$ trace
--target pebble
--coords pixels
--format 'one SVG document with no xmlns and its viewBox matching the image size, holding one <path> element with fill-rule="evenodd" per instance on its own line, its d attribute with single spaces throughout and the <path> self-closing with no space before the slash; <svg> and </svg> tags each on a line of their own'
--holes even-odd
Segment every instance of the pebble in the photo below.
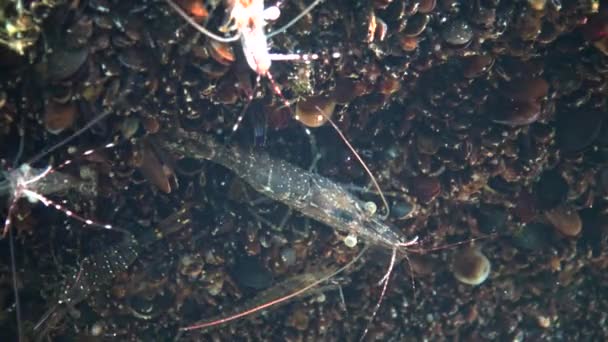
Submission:
<svg viewBox="0 0 608 342">
<path fill-rule="evenodd" d="M 456 279 L 465 284 L 472 285 L 474 286 L 483 283 L 488 277 L 490 273 L 491 265 L 487 257 L 481 253 L 478 249 L 470 248 L 456 254 L 453 259 L 452 270 Z"/>
</svg>

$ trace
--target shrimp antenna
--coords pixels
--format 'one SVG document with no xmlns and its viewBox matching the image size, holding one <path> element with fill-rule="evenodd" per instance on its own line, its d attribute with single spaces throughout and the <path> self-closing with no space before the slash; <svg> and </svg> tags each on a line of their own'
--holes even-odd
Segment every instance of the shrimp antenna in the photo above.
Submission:
<svg viewBox="0 0 608 342">
<path fill-rule="evenodd" d="M 286 24 L 278 29 L 267 34 L 265 37 L 270 38 L 276 35 L 284 32 L 311 11 L 319 4 L 325 0 L 315 0 L 299 14 Z"/>
<path fill-rule="evenodd" d="M 16 167 L 23 153 L 25 141 L 25 134 L 24 130 L 25 124 L 25 117 L 23 114 L 21 117 L 21 123 L 18 127 L 19 140 L 19 144 L 17 153 L 13 162 L 13 167 Z"/>
<path fill-rule="evenodd" d="M 199 24 L 193 19 L 179 6 L 172 0 L 165 0 L 178 14 L 192 26 L 200 32 L 204 34 L 210 38 L 219 42 L 225 43 L 234 42 L 241 38 L 240 32 L 235 35 L 231 37 L 222 37 L 210 31 L 204 27 Z"/>
<path fill-rule="evenodd" d="M 17 265 L 15 253 L 14 238 L 13 230 L 9 228 L 9 245 L 11 266 L 12 282 L 15 304 L 15 310 L 17 325 L 18 342 L 23 341 L 23 331 L 21 319 L 21 309 L 18 284 L 17 275 L 18 277 Z M 25 116 L 22 115 L 20 125 L 18 125 L 19 141 L 18 151 L 15 157 L 13 165 L 17 165 L 22 155 L 24 147 L 24 137 L 25 135 L 24 130 Z M 12 215 L 16 204 L 16 198 L 12 202 L 7 215 Z M 20 0 L 17 4 L 18 10 L 22 10 L 22 4 Z M 10 190 L 10 182 L 7 178 L 6 184 Z M 7 219 L 10 223 L 10 216 L 7 216 Z"/>
<path fill-rule="evenodd" d="M 384 194 L 379 185 L 375 177 L 371 171 L 355 149 L 344 135 L 339 128 L 328 115 L 324 112 L 317 106 L 315 106 L 316 110 L 330 123 L 350 150 L 369 176 L 381 199 L 386 209 L 385 214 L 381 215 L 382 220 L 386 220 L 390 214 L 390 208 Z"/>
<path fill-rule="evenodd" d="M 111 107 L 104 112 L 91 120 L 81 128 L 76 131 L 76 132 L 65 138 L 51 147 L 42 151 L 27 162 L 30 165 L 69 142 L 83 133 L 94 125 L 96 124 L 113 112 Z M 123 95 L 117 102 L 119 102 L 124 99 Z"/>
<path fill-rule="evenodd" d="M 17 276 L 16 261 L 15 253 L 14 238 L 13 234 L 12 229 L 9 229 L 9 245 L 11 262 L 12 284 L 14 293 L 17 327 L 18 341 L 23 341 L 23 332 L 21 318 L 21 309 L 19 296 Z"/>
<path fill-rule="evenodd" d="M 492 232 L 494 233 L 486 234 L 482 235 L 475 238 L 465 240 L 436 247 L 425 249 L 424 250 L 418 249 L 408 249 L 409 252 L 421 254 L 426 253 L 438 251 L 471 243 L 481 240 L 489 239 L 503 235 L 503 236 L 507 234 L 501 234 L 497 232 Z"/>
<path fill-rule="evenodd" d="M 268 308 L 286 301 L 302 294 L 312 288 L 336 276 L 351 266 L 360 259 L 367 250 L 368 246 L 365 246 L 354 259 L 330 274 L 323 277 L 298 290 L 297 290 L 286 295 L 257 306 L 253 308 L 227 317 L 209 322 L 201 323 L 186 327 L 180 328 L 180 331 L 189 331 L 207 328 L 230 322 Z"/>
<path fill-rule="evenodd" d="M 379 310 L 385 296 L 388 285 L 396 260 L 397 252 L 397 248 L 393 248 L 390 263 L 387 271 L 384 277 L 380 281 L 379 285 L 382 285 L 382 288 L 380 296 L 375 306 L 372 314 L 366 325 L 366 326 L 360 338 L 359 337 L 359 342 L 362 342 L 367 334 L 371 325 L 377 314 Z"/>
</svg>

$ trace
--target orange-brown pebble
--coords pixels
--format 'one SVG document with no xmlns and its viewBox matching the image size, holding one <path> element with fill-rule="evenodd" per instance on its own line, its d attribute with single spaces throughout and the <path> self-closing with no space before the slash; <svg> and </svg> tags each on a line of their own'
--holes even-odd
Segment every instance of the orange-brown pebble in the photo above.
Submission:
<svg viewBox="0 0 608 342">
<path fill-rule="evenodd" d="M 157 187 L 158 189 L 167 194 L 171 192 L 171 186 L 168 178 L 163 166 L 155 155 L 150 148 L 144 147 L 142 153 L 142 157 L 141 164 L 139 168 L 142 173 L 146 179 Z"/>
<path fill-rule="evenodd" d="M 466 320 L 468 323 L 472 323 L 476 321 L 479 315 L 478 309 L 476 304 L 473 304 L 466 312 Z"/>
<path fill-rule="evenodd" d="M 203 1 L 199 0 L 182 0 L 180 4 L 183 8 L 187 9 L 188 12 L 197 19 L 202 19 L 208 16 L 208 12 Z"/>
<path fill-rule="evenodd" d="M 229 65 L 236 60 L 234 52 L 232 46 L 226 43 L 218 42 L 212 39 L 208 40 L 208 51 L 212 58 L 219 63 L 225 65 Z"/>
<path fill-rule="evenodd" d="M 505 95 L 509 98 L 515 101 L 535 101 L 547 96 L 549 89 L 549 85 L 547 81 L 541 78 L 524 78 L 522 79 L 515 80 L 506 84 L 503 89 Z"/>
<path fill-rule="evenodd" d="M 435 0 L 422 0 L 417 3 L 419 3 L 418 10 L 419 13 L 424 13 L 424 14 L 432 12 L 435 9 L 437 1 Z"/>
<path fill-rule="evenodd" d="M 297 101 L 295 113 L 300 122 L 309 127 L 319 127 L 326 123 L 332 116 L 335 108 L 336 103 L 334 99 L 325 95 L 316 95 L 318 96 L 313 96 Z"/>
<path fill-rule="evenodd" d="M 127 294 L 127 290 L 124 285 L 116 285 L 112 287 L 111 292 L 111 293 L 114 298 L 120 299 L 124 298 Z"/>
<path fill-rule="evenodd" d="M 402 49 L 407 52 L 410 52 L 416 50 L 418 46 L 418 38 L 416 37 L 412 37 L 404 36 L 400 38 L 399 39 L 399 44 Z"/>
<path fill-rule="evenodd" d="M 556 272 L 561 271 L 562 267 L 561 266 L 561 261 L 559 257 L 557 256 L 552 256 L 549 262 L 550 269 L 554 272 Z"/>
<path fill-rule="evenodd" d="M 559 206 L 559 207 L 546 211 L 545 214 L 546 217 L 557 230 L 564 235 L 570 237 L 575 237 L 581 232 L 582 228 L 582 221 L 579 215 L 577 210 L 567 206 Z"/>
<path fill-rule="evenodd" d="M 383 78 L 380 82 L 377 87 L 379 92 L 385 95 L 390 95 L 396 92 L 400 89 L 401 83 L 400 85 L 400 80 L 396 77 L 392 76 L 388 76 Z"/>
<path fill-rule="evenodd" d="M 487 55 L 477 55 L 473 56 L 470 56 L 463 58 L 463 73 L 466 78 L 474 78 L 479 76 L 484 73 L 491 68 L 494 63 L 494 57 Z"/>
<path fill-rule="evenodd" d="M 429 177 L 420 175 L 412 178 L 411 183 L 411 192 L 420 202 L 424 203 L 428 203 L 434 200 L 441 192 L 441 183 L 437 177 Z"/>
<path fill-rule="evenodd" d="M 74 102 L 70 102 L 63 104 L 53 101 L 49 101 L 46 106 L 44 116 L 44 121 L 45 127 L 51 134 L 59 134 L 64 130 L 72 126 L 76 119 L 78 114 L 78 107 Z"/>
</svg>

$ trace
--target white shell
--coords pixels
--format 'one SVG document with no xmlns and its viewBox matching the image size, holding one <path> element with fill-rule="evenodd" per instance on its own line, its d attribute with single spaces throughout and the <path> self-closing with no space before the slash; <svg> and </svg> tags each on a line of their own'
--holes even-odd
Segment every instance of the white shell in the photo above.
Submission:
<svg viewBox="0 0 608 342">
<path fill-rule="evenodd" d="M 357 244 L 357 239 L 356 235 L 349 234 L 349 235 L 345 237 L 344 242 L 346 246 L 350 248 L 354 248 Z"/>
</svg>

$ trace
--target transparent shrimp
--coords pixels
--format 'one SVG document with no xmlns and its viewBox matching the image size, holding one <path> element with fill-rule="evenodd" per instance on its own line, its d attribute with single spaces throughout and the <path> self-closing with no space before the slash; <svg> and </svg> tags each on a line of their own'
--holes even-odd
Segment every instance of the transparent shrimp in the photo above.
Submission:
<svg viewBox="0 0 608 342">
<path fill-rule="evenodd" d="M 386 273 L 379 282 L 383 290 L 361 339 L 365 337 L 371 323 L 378 311 L 385 295 L 394 266 L 399 256 L 407 257 L 404 249 L 417 243 L 418 238 L 407 241 L 392 227 L 368 209 L 367 203 L 354 196 L 344 187 L 322 176 L 262 153 L 247 152 L 237 147 L 228 148 L 218 143 L 211 137 L 180 130 L 176 142 L 166 138 L 162 143 L 171 152 L 209 160 L 222 165 L 231 170 L 257 191 L 273 199 L 282 203 L 306 216 L 331 227 L 340 232 L 359 237 L 369 245 L 387 248 L 392 251 L 389 265 Z"/>
<path fill-rule="evenodd" d="M 176 139 L 165 139 L 159 143 L 171 152 L 199 159 L 206 159 L 222 165 L 231 170 L 257 191 L 317 221 L 325 224 L 341 232 L 359 236 L 370 244 L 393 248 L 410 242 L 403 240 L 399 233 L 369 209 L 368 203 L 358 198 L 341 185 L 327 178 L 296 166 L 282 160 L 275 159 L 264 153 L 248 152 L 237 147 L 228 148 L 218 143 L 210 136 L 180 130 Z"/>
<path fill-rule="evenodd" d="M 328 281 L 344 271 L 356 263 L 363 255 L 367 249 L 365 248 L 360 251 L 358 255 L 342 267 L 321 268 L 291 277 L 258 294 L 251 302 L 246 304 L 238 313 L 226 315 L 204 322 L 185 327 L 180 329 L 182 331 L 188 331 L 216 327 L 259 312 L 270 307 L 286 303 L 289 300 L 305 294 L 312 294 L 312 289 L 323 283 Z"/>
<path fill-rule="evenodd" d="M 134 235 L 126 231 L 124 239 L 120 242 L 104 250 L 83 259 L 78 270 L 69 275 L 53 306 L 44 314 L 34 328 L 40 338 L 48 334 L 48 330 L 63 318 L 69 308 L 83 301 L 94 291 L 100 287 L 109 284 L 119 274 L 128 270 L 131 264 L 136 260 L 143 249 L 166 236 L 179 230 L 189 223 L 188 212 L 189 206 L 186 206 L 159 223 L 157 227 L 139 236 Z"/>
</svg>

